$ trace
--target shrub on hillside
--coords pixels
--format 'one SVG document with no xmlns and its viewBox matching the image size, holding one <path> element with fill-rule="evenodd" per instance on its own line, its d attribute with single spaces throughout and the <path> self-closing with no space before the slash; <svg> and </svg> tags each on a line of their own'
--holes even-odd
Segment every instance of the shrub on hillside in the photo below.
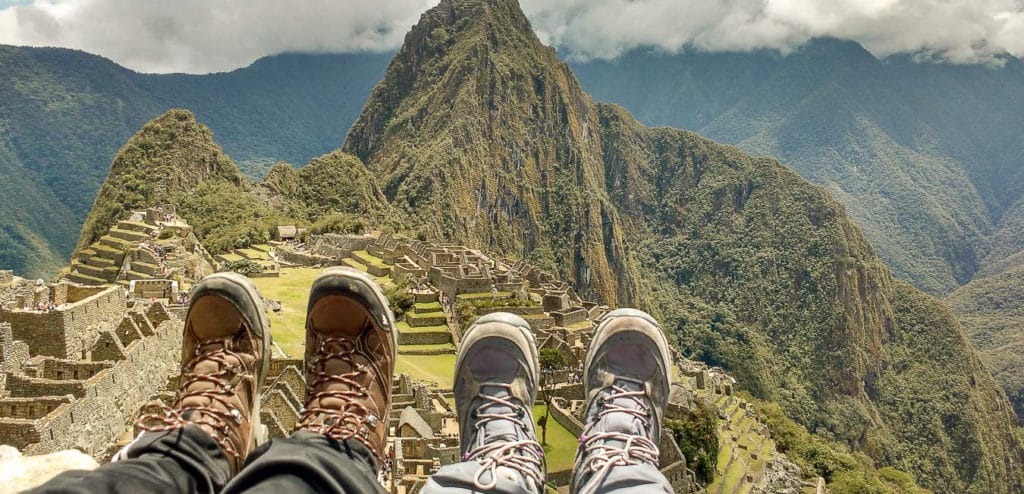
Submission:
<svg viewBox="0 0 1024 494">
<path fill-rule="evenodd" d="M 401 320 L 411 309 L 415 303 L 415 297 L 410 293 L 406 284 L 401 284 L 397 283 L 385 285 L 384 288 L 385 295 L 389 301 L 392 310 L 395 316 L 396 320 Z"/>
<path fill-rule="evenodd" d="M 920 494 L 929 492 L 917 486 L 914 476 L 891 467 L 877 469 L 871 459 L 861 452 L 851 452 L 847 446 L 811 433 L 785 416 L 780 406 L 776 403 L 759 401 L 745 394 L 744 399 L 755 403 L 756 414 L 768 425 L 778 450 L 786 454 L 808 477 L 821 476 L 828 482 L 829 491 L 835 494 Z"/>
<path fill-rule="evenodd" d="M 697 400 L 696 405 L 693 409 L 689 410 L 687 415 L 677 420 L 669 420 L 665 422 L 665 427 L 669 430 L 687 461 L 688 467 L 695 472 L 699 481 L 706 484 L 713 481 L 719 449 L 719 439 L 717 433 L 717 417 L 714 411 L 702 400 Z"/>
<path fill-rule="evenodd" d="M 217 183 L 206 183 L 199 186 L 194 193 L 181 195 L 178 199 L 178 213 L 188 221 L 206 248 L 213 254 L 223 253 L 234 249 L 267 242 L 271 239 L 271 231 L 279 224 L 294 224 L 295 222 L 269 209 L 256 195 L 243 192 L 231 184 Z"/>
</svg>

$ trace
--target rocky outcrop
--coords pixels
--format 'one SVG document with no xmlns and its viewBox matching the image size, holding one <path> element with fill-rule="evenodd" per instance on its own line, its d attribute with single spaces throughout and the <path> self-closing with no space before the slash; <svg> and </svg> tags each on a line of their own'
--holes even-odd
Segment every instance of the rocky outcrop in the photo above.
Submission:
<svg viewBox="0 0 1024 494">
<path fill-rule="evenodd" d="M 91 457 L 76 450 L 66 450 L 38 456 L 24 456 L 15 448 L 5 445 L 0 445 L 0 494 L 11 494 L 34 488 L 46 482 L 61 472 L 68 470 L 91 470 L 98 467 L 98 463 Z"/>
</svg>

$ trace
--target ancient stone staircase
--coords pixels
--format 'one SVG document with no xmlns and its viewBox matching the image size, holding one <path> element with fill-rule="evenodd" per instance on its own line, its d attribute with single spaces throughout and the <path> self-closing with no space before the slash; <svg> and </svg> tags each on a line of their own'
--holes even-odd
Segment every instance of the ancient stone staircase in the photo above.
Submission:
<svg viewBox="0 0 1024 494">
<path fill-rule="evenodd" d="M 399 334 L 399 350 L 400 354 L 421 355 L 455 353 L 451 330 L 447 323 L 447 318 L 439 302 L 417 302 L 406 316 L 405 320 L 398 324 Z"/>
<path fill-rule="evenodd" d="M 399 355 L 432 355 L 455 354 L 455 347 L 451 328 L 448 323 L 448 318 L 441 305 L 436 291 L 427 290 L 422 292 L 414 291 L 415 303 L 412 308 L 397 325 L 399 332 Z M 351 256 L 342 260 L 342 265 L 357 269 L 377 278 L 384 284 L 391 283 L 390 277 L 394 266 L 375 254 L 365 250 L 353 252 Z"/>
<path fill-rule="evenodd" d="M 72 272 L 67 275 L 67 279 L 73 282 L 89 285 L 100 285 L 114 283 L 119 276 L 126 254 L 144 240 L 149 238 L 158 228 L 144 223 L 121 220 L 104 236 L 79 253 L 78 257 L 72 261 Z"/>
</svg>

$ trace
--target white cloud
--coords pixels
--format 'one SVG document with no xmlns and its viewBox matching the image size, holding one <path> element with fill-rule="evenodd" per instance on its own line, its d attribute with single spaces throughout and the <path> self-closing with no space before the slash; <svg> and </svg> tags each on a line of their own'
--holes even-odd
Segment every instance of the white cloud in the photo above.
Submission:
<svg viewBox="0 0 1024 494">
<path fill-rule="evenodd" d="M 925 53 L 930 57 L 958 63 L 989 63 L 1006 53 L 1019 57 L 1024 56 L 1024 0 L 522 0 L 524 7 L 544 41 L 568 50 L 571 56 L 582 59 L 614 57 L 633 47 L 648 46 L 674 51 L 690 47 L 711 51 L 765 48 L 789 50 L 814 37 L 828 36 L 857 40 L 879 57 L 900 53 Z"/>
<path fill-rule="evenodd" d="M 133 69 L 149 72 L 205 72 L 229 70 L 245 65 L 262 56 L 288 51 L 339 52 L 384 51 L 399 46 L 406 32 L 436 0 L 388 0 L 371 2 L 356 0 L 66 0 L 36 0 L 32 5 L 13 7 L 0 11 L 0 43 L 40 46 L 58 46 L 75 48 L 102 55 Z"/>
<path fill-rule="evenodd" d="M 575 58 L 612 58 L 634 47 L 654 47 L 670 51 L 691 48 L 714 51 L 765 48 L 789 50 L 813 37 L 831 36 L 859 41 L 880 58 L 895 53 L 918 53 L 921 57 L 963 63 L 988 63 L 1005 53 L 1024 57 L 1024 0 L 521 0 L 524 9 L 543 40 Z M 103 55 L 129 67 L 148 72 L 205 72 L 234 69 L 264 55 L 288 51 L 345 52 L 395 50 L 421 13 L 439 0 L 178 0 L 171 2 L 151 0 L 36 0 L 31 4 L 0 9 L 0 43 L 72 47 Z"/>
</svg>

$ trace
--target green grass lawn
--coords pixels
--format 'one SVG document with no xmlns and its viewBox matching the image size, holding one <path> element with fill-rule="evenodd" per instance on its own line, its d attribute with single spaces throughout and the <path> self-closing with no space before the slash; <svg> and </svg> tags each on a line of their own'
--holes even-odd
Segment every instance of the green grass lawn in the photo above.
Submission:
<svg viewBox="0 0 1024 494">
<path fill-rule="evenodd" d="M 282 306 L 281 313 L 270 313 L 271 331 L 274 339 L 289 356 L 301 358 L 304 353 L 305 326 L 305 315 L 310 289 L 313 282 L 322 270 L 314 268 L 284 268 L 279 277 L 255 278 L 254 282 L 266 298 L 280 301 Z"/>
<path fill-rule="evenodd" d="M 442 311 L 442 306 L 437 302 L 430 302 L 428 303 L 416 303 L 415 306 L 416 310 L 422 312 L 437 312 Z"/>
<path fill-rule="evenodd" d="M 323 270 L 312 268 L 284 268 L 280 277 L 268 278 L 254 278 L 254 282 L 266 298 L 280 301 L 282 306 L 281 313 L 270 313 L 271 331 L 275 341 L 289 356 L 301 358 L 304 353 L 305 323 L 305 312 L 311 286 L 317 275 Z M 451 389 L 454 369 L 455 355 L 422 356 L 418 355 L 400 355 L 396 367 L 396 373 L 407 373 L 415 379 L 421 379 L 436 382 L 442 389 Z M 401 331 L 448 331 L 447 325 L 414 329 L 403 323 L 398 324 Z"/>
<path fill-rule="evenodd" d="M 490 292 L 477 292 L 475 293 L 465 293 L 457 295 L 457 299 L 461 300 L 468 301 L 483 299 L 487 299 L 489 300 L 492 296 Z M 508 298 L 513 294 L 510 292 L 497 292 L 497 299 Z"/>
<path fill-rule="evenodd" d="M 425 380 L 435 382 L 441 389 L 451 389 L 453 385 L 453 378 L 456 356 L 452 353 L 442 355 L 399 355 L 396 368 L 396 374 L 407 373 L 414 379 Z"/>
<path fill-rule="evenodd" d="M 441 344 L 434 344 L 412 345 L 401 345 L 398 351 L 407 350 L 426 351 L 441 350 L 445 350 L 453 352 L 456 350 L 455 346 L 451 343 L 443 343 Z"/>
<path fill-rule="evenodd" d="M 377 267 L 384 268 L 390 267 L 390 264 L 384 263 L 382 259 L 374 256 L 370 254 L 366 251 L 357 251 L 352 253 L 358 261 L 365 264 L 372 264 Z"/>
<path fill-rule="evenodd" d="M 447 325 L 412 327 L 405 321 L 400 321 L 396 325 L 400 332 L 405 333 L 425 333 L 446 332 L 450 331 Z"/>
<path fill-rule="evenodd" d="M 556 472 L 572 469 L 578 442 L 578 438 L 556 421 L 553 417 L 549 416 L 547 431 L 547 443 L 544 447 L 548 472 Z M 534 405 L 533 410 L 535 421 L 544 415 L 547 405 Z M 540 440 L 541 430 L 537 425 L 538 440 Z"/>
<path fill-rule="evenodd" d="M 576 323 L 566 326 L 566 329 L 573 330 L 586 330 L 592 328 L 592 323 L 589 321 L 581 321 L 583 322 Z"/>
<path fill-rule="evenodd" d="M 245 257 L 250 259 L 263 260 L 270 259 L 266 252 L 264 252 L 252 249 L 237 249 L 235 252 Z"/>
<path fill-rule="evenodd" d="M 366 272 L 367 270 L 366 266 L 358 261 L 354 259 L 350 258 L 345 258 L 342 262 L 347 266 L 352 267 L 361 271 Z"/>
</svg>

